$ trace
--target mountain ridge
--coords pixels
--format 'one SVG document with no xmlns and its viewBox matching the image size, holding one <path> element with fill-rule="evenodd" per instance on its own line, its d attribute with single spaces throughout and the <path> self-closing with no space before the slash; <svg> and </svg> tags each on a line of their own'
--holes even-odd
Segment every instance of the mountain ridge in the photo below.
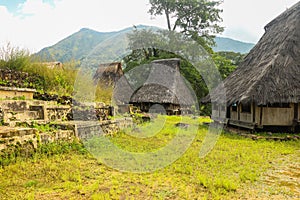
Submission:
<svg viewBox="0 0 300 200">
<path fill-rule="evenodd" d="M 124 41 L 118 40 L 117 35 L 124 40 L 127 34 L 135 28 L 140 29 L 150 29 L 155 30 L 160 28 L 152 26 L 139 25 L 134 27 L 129 27 L 118 31 L 106 32 L 99 32 L 95 30 L 86 27 L 82 28 L 78 31 L 54 44 L 54 45 L 44 48 L 35 54 L 33 55 L 44 61 L 54 61 L 67 62 L 73 60 L 83 60 L 90 56 L 91 50 L 95 49 L 100 44 L 108 40 L 113 40 L 114 43 L 118 43 L 125 46 Z M 212 49 L 215 51 L 230 51 L 242 53 L 248 53 L 255 44 L 243 42 L 229 38 L 223 37 L 216 37 L 215 40 L 217 45 Z M 104 59 L 102 56 L 102 60 L 107 60 L 109 63 L 111 58 L 106 54 Z M 114 50 L 113 47 L 107 47 L 103 50 Z M 125 49 L 125 47 L 119 47 L 114 44 L 115 48 Z"/>
</svg>

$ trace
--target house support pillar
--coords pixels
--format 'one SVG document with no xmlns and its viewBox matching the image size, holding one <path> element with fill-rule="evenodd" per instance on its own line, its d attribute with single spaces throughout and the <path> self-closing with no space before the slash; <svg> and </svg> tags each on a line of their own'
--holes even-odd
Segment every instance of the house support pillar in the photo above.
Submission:
<svg viewBox="0 0 300 200">
<path fill-rule="evenodd" d="M 298 110 L 299 112 L 298 106 L 299 108 L 299 103 L 295 103 L 294 106 L 294 117 L 293 124 L 291 130 L 293 132 L 295 132 L 296 128 L 296 127 L 298 124 L 299 115 Z"/>
</svg>

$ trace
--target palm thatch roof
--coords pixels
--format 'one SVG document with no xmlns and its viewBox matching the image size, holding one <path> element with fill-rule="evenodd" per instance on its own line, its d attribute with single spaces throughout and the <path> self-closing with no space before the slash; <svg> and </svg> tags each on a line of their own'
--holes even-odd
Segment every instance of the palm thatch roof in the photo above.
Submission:
<svg viewBox="0 0 300 200">
<path fill-rule="evenodd" d="M 226 90 L 226 99 L 228 106 L 233 103 L 249 101 L 253 100 L 258 105 L 266 105 L 269 103 L 296 103 L 300 102 L 300 2 L 299 2 L 280 15 L 275 19 L 265 26 L 265 33 L 256 46 L 251 50 L 242 63 L 224 82 Z M 204 98 L 203 102 L 207 102 L 209 98 L 213 102 L 218 102 L 223 97 L 219 94 L 223 94 L 219 85 L 210 95 L 210 97 Z"/>
<path fill-rule="evenodd" d="M 196 98 L 194 94 L 184 79 L 180 74 L 179 70 L 180 66 L 180 59 L 164 59 L 162 60 L 156 60 L 151 63 L 151 71 L 145 83 L 139 88 L 134 92 L 131 98 L 131 103 L 143 103 L 174 104 L 187 106 L 188 105 L 195 105 Z"/>
</svg>

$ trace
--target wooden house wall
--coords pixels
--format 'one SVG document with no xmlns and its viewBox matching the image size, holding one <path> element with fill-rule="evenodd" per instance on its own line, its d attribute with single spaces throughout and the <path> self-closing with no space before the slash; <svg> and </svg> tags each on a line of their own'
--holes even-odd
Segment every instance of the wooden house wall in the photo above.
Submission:
<svg viewBox="0 0 300 200">
<path fill-rule="evenodd" d="M 292 104 L 290 108 L 277 108 L 267 107 L 263 107 L 263 114 L 262 121 L 262 125 L 266 126 L 270 125 L 281 126 L 291 126 L 293 125 L 294 115 L 294 104 Z"/>
<path fill-rule="evenodd" d="M 233 111 L 233 109 L 234 108 L 230 107 L 230 119 L 234 120 L 238 120 L 238 111 Z"/>
<path fill-rule="evenodd" d="M 242 112 L 241 104 L 237 106 L 237 111 L 233 111 L 233 109 L 234 108 L 230 107 L 230 119 L 233 120 L 245 122 L 252 123 L 253 121 L 253 105 L 251 105 L 251 112 Z"/>
<path fill-rule="evenodd" d="M 226 108 L 223 106 L 217 105 L 213 105 L 212 110 L 212 117 L 218 119 L 222 119 L 226 118 Z"/>
<path fill-rule="evenodd" d="M 161 103 L 159 104 L 158 102 L 158 104 L 163 106 L 165 110 L 167 115 L 178 115 L 182 113 L 180 113 L 181 108 L 180 105 L 167 103 L 163 104 Z M 134 106 L 140 108 L 141 111 L 144 112 L 149 112 L 150 108 L 156 103 L 132 103 Z M 183 107 L 183 112 L 182 114 L 188 114 L 192 112 L 189 111 L 191 110 L 186 107 L 184 109 Z"/>
<path fill-rule="evenodd" d="M 251 123 L 253 122 L 253 113 L 254 115 L 253 109 L 253 107 L 254 109 L 253 104 L 251 104 L 250 112 L 244 112 L 242 111 L 242 107 L 241 105 L 237 106 L 239 107 L 239 111 L 238 109 L 240 117 L 240 121 Z"/>
<path fill-rule="evenodd" d="M 238 107 L 237 112 L 233 111 L 232 107 L 230 107 L 230 119 L 233 120 L 249 123 L 254 123 L 260 126 L 291 126 L 293 125 L 294 115 L 294 104 L 290 104 L 290 107 L 288 108 L 265 107 L 260 107 L 252 105 L 251 106 L 251 113 L 243 112 L 242 112 L 240 104 Z M 298 107 L 298 113 L 300 113 L 300 107 Z M 298 119 L 300 119 L 300 117 L 298 114 Z"/>
<path fill-rule="evenodd" d="M 287 108 L 271 107 L 260 107 L 253 104 L 251 106 L 251 113 L 249 112 L 242 112 L 242 106 L 240 105 L 237 106 L 237 111 L 233 111 L 232 107 L 229 108 L 230 114 L 230 115 L 229 119 L 233 121 L 231 122 L 236 125 L 237 122 L 241 122 L 242 124 L 246 123 L 247 124 L 255 124 L 261 127 L 266 126 L 293 126 L 293 123 L 296 115 L 297 118 L 299 122 L 300 120 L 300 106 L 298 103 L 298 109 L 295 110 L 295 105 L 293 104 L 289 104 L 291 105 Z M 213 111 L 217 113 L 217 110 Z"/>
</svg>

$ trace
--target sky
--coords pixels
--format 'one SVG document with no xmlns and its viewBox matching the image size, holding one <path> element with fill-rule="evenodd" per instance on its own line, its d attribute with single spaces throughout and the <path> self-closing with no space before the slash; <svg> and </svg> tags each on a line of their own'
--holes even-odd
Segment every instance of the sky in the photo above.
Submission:
<svg viewBox="0 0 300 200">
<path fill-rule="evenodd" d="M 38 51 L 45 47 L 53 45 L 68 36 L 78 31 L 82 28 L 89 28 L 100 32 L 117 31 L 135 25 L 148 25 L 166 28 L 166 22 L 164 16 L 153 17 L 147 12 L 149 8 L 149 0 L 0 0 L 0 46 L 6 45 L 9 42 L 16 46 L 28 49 L 33 53 Z M 224 21 L 220 24 L 226 28 L 221 36 L 228 37 L 242 41 L 256 43 L 264 32 L 264 26 L 288 8 L 298 2 L 298 0 L 224 0 L 223 4 L 220 6 L 223 10 L 222 17 Z"/>
</svg>

